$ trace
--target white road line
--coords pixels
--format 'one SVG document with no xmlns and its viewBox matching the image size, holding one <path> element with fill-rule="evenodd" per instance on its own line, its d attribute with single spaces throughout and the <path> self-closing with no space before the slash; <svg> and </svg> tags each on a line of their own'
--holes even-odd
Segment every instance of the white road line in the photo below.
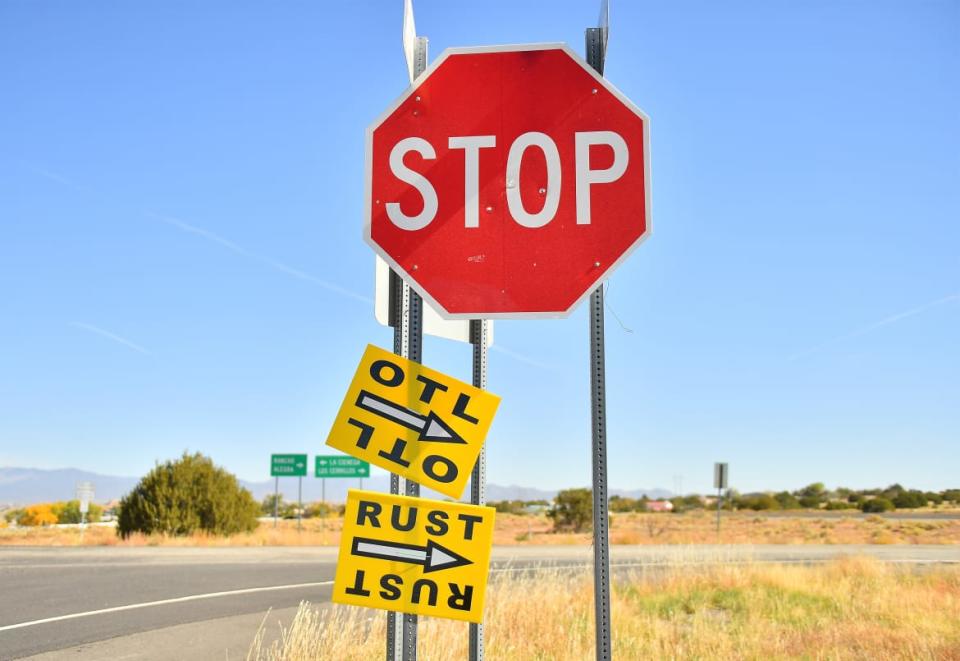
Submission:
<svg viewBox="0 0 960 661">
<path fill-rule="evenodd" d="M 152 607 L 235 595 L 311 587 L 327 586 L 334 584 L 332 581 L 313 582 L 276 586 L 259 587 L 192 595 L 168 599 L 114 607 L 47 618 L 4 626 L 0 626 L 0 632 L 67 620 L 105 614 Z"/>
</svg>

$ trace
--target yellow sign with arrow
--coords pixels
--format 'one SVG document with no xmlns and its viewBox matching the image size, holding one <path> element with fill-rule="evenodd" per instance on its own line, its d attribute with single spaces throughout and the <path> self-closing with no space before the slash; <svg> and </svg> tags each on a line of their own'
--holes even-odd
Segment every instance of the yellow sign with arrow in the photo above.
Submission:
<svg viewBox="0 0 960 661">
<path fill-rule="evenodd" d="M 366 491 L 349 490 L 332 598 L 337 603 L 360 606 L 481 623 L 492 543 L 495 510 L 489 507 L 446 502 Z"/>
<path fill-rule="evenodd" d="M 487 434 L 500 401 L 500 397 L 372 345 L 368 345 L 327 439 L 327 445 L 424 485 L 452 498 L 460 498 Z"/>
</svg>

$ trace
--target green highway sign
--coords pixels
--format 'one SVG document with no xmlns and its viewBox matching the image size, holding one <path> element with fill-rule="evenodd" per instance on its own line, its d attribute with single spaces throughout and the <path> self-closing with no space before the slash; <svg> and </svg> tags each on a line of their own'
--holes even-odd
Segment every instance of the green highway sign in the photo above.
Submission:
<svg viewBox="0 0 960 661">
<path fill-rule="evenodd" d="M 271 457 L 271 476 L 294 476 L 301 477 L 307 475 L 307 454 L 273 454 Z"/>
<path fill-rule="evenodd" d="M 315 456 L 315 477 L 324 478 L 361 478 L 370 476 L 370 467 L 369 463 L 353 457 L 338 455 L 330 456 Z"/>
</svg>

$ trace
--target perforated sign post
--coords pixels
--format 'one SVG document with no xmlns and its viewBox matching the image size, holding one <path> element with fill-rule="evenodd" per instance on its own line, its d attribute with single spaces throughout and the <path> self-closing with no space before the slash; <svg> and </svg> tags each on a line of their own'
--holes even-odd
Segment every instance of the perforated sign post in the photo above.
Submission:
<svg viewBox="0 0 960 661">
<path fill-rule="evenodd" d="M 332 596 L 333 602 L 475 622 L 481 622 L 489 567 L 495 511 L 491 508 L 350 489 L 345 510 L 343 531 Z"/>
<path fill-rule="evenodd" d="M 714 465 L 714 487 L 718 490 L 717 501 L 716 531 L 719 536 L 720 530 L 722 499 L 722 490 L 728 488 L 728 464 L 725 462 L 716 462 Z"/>
<path fill-rule="evenodd" d="M 369 344 L 364 354 L 328 437 L 327 445 L 425 485 L 454 499 L 461 496 L 501 399 L 490 393 Z"/>
</svg>

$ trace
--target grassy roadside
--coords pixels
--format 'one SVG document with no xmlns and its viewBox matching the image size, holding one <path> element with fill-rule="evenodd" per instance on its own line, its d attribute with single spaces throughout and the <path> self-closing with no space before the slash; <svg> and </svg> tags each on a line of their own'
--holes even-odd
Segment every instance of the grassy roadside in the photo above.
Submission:
<svg viewBox="0 0 960 661">
<path fill-rule="evenodd" d="M 693 512 L 684 514 L 615 514 L 612 519 L 611 540 L 612 544 L 700 544 L 709 543 L 738 544 L 960 544 L 960 519 L 918 520 L 884 518 L 879 516 L 857 517 L 790 518 L 740 512 L 725 513 L 720 536 L 715 533 L 713 513 Z M 0 546 L 187 546 L 191 547 L 256 546 L 290 546 L 339 545 L 342 518 L 303 520 L 303 532 L 296 532 L 296 521 L 282 520 L 277 528 L 265 521 L 254 532 L 227 537 L 219 537 L 202 534 L 176 538 L 136 535 L 121 541 L 112 528 L 88 527 L 83 534 L 76 528 L 0 528 Z M 553 533 L 551 522 L 543 516 L 525 516 L 497 514 L 494 541 L 496 545 L 587 545 L 592 542 L 590 533 Z"/>
<path fill-rule="evenodd" d="M 960 567 L 941 567 L 918 572 L 865 558 L 845 558 L 817 566 L 780 565 L 696 566 L 641 572 L 615 578 L 612 607 L 614 658 L 782 659 L 960 659 Z M 500 575 L 491 580 L 487 599 L 486 638 L 488 657 L 495 659 L 591 659 L 593 651 L 592 583 L 588 576 L 546 572 L 533 579 Z M 259 661 L 301 661 L 316 659 L 358 660 L 382 657 L 386 618 L 381 611 L 348 607 L 317 608 L 304 603 L 290 627 L 269 647 L 256 635 L 247 659 Z M 426 661 L 466 658 L 467 626 L 459 622 L 421 618 L 419 656 Z"/>
</svg>

